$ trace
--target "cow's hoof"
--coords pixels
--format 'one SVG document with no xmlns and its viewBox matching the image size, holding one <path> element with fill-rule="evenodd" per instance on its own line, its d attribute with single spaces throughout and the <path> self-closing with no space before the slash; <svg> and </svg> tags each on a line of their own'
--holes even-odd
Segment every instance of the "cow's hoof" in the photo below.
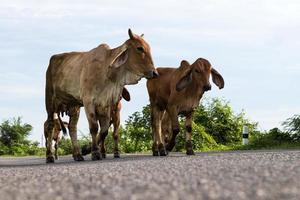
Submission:
<svg viewBox="0 0 300 200">
<path fill-rule="evenodd" d="M 155 150 L 154 152 L 153 150 L 153 156 L 159 156 L 159 152 Z"/>
<path fill-rule="evenodd" d="M 163 144 L 160 144 L 159 147 L 159 155 L 162 156 L 166 156 L 167 155 L 166 150 Z"/>
<path fill-rule="evenodd" d="M 78 155 L 73 155 L 74 162 L 75 161 L 84 161 L 84 159 L 82 155 L 80 154 L 76 154 Z"/>
<path fill-rule="evenodd" d="M 46 163 L 54 163 L 54 157 L 52 156 L 48 156 L 46 159 Z"/>
<path fill-rule="evenodd" d="M 106 159 L 104 158 L 106 158 L 106 153 L 101 153 L 102 158 Z"/>
<path fill-rule="evenodd" d="M 55 160 L 58 160 L 58 156 L 55 156 Z"/>
<path fill-rule="evenodd" d="M 186 152 L 187 155 L 195 155 L 195 154 L 193 150 L 194 149 L 188 149 Z"/>
<path fill-rule="evenodd" d="M 101 160 L 101 156 L 100 152 L 96 151 L 92 152 L 92 153 L 91 157 L 93 161 L 100 160 Z"/>
<path fill-rule="evenodd" d="M 120 158 L 120 153 L 119 152 L 115 152 L 114 154 L 114 158 Z"/>
</svg>

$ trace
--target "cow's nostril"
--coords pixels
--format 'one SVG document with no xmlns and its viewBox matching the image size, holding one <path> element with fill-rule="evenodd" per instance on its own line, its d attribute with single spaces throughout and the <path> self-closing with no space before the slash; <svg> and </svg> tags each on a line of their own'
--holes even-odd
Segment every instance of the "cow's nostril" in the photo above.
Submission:
<svg viewBox="0 0 300 200">
<path fill-rule="evenodd" d="M 155 78 L 159 76 L 157 72 L 155 71 L 149 71 L 146 76 L 147 79 L 150 79 Z"/>
<path fill-rule="evenodd" d="M 205 85 L 203 88 L 204 91 L 208 91 L 211 90 L 211 85 Z"/>
</svg>

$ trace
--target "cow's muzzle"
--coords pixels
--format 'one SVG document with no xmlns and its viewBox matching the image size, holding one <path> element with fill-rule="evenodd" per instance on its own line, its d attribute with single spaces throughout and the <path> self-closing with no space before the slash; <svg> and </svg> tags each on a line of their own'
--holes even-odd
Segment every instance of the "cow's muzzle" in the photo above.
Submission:
<svg viewBox="0 0 300 200">
<path fill-rule="evenodd" d="M 203 88 L 204 91 L 208 91 L 211 90 L 211 85 L 209 83 L 207 86 L 206 84 Z"/>
<path fill-rule="evenodd" d="M 158 72 L 155 70 L 156 71 L 152 70 L 148 72 L 145 76 L 148 80 L 149 79 L 155 78 L 159 76 Z"/>
</svg>

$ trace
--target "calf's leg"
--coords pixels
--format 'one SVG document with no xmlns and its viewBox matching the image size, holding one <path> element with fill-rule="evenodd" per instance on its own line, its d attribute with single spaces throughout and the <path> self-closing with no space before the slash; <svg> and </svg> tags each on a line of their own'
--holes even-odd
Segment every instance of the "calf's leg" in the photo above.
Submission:
<svg viewBox="0 0 300 200">
<path fill-rule="evenodd" d="M 54 128 L 54 124 L 53 115 L 55 113 L 48 113 L 48 117 L 44 124 L 44 134 L 46 138 L 45 137 L 46 143 L 46 163 L 54 163 L 54 159 L 52 151 L 52 144 Z"/>
<path fill-rule="evenodd" d="M 113 132 L 114 148 L 114 158 L 120 158 L 120 155 L 118 147 L 119 137 L 118 133 L 120 122 L 120 114 L 119 112 L 115 115 L 117 116 L 112 116 L 113 124 Z"/>
<path fill-rule="evenodd" d="M 171 121 L 172 127 L 172 135 L 166 148 L 168 152 L 169 151 L 172 151 L 176 143 L 176 137 L 178 134 L 180 130 L 179 126 L 178 115 L 177 110 L 175 106 L 171 106 L 173 107 L 168 107 L 167 110 L 168 113 Z"/>
<path fill-rule="evenodd" d="M 193 147 L 191 139 L 192 131 L 192 113 L 191 113 L 186 116 L 185 126 L 186 128 L 186 154 L 189 155 L 195 155 L 194 150 L 193 152 Z"/>
<path fill-rule="evenodd" d="M 156 106 L 153 106 L 151 109 L 151 115 L 152 127 L 153 141 L 153 145 L 152 149 L 153 153 L 153 156 L 158 156 L 158 155 L 162 156 L 166 156 L 167 155 L 164 144 L 162 141 L 161 126 L 162 117 L 164 112 L 159 110 Z"/>
</svg>

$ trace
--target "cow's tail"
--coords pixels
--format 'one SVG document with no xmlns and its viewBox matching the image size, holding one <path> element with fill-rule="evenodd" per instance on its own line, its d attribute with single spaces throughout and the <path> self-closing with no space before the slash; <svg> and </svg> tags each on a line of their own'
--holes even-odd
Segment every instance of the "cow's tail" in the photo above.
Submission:
<svg viewBox="0 0 300 200">
<path fill-rule="evenodd" d="M 65 125 L 65 124 L 62 120 L 59 114 L 58 113 L 58 117 L 61 128 L 62 131 L 64 136 L 66 136 L 67 135 L 67 131 Z"/>
</svg>

